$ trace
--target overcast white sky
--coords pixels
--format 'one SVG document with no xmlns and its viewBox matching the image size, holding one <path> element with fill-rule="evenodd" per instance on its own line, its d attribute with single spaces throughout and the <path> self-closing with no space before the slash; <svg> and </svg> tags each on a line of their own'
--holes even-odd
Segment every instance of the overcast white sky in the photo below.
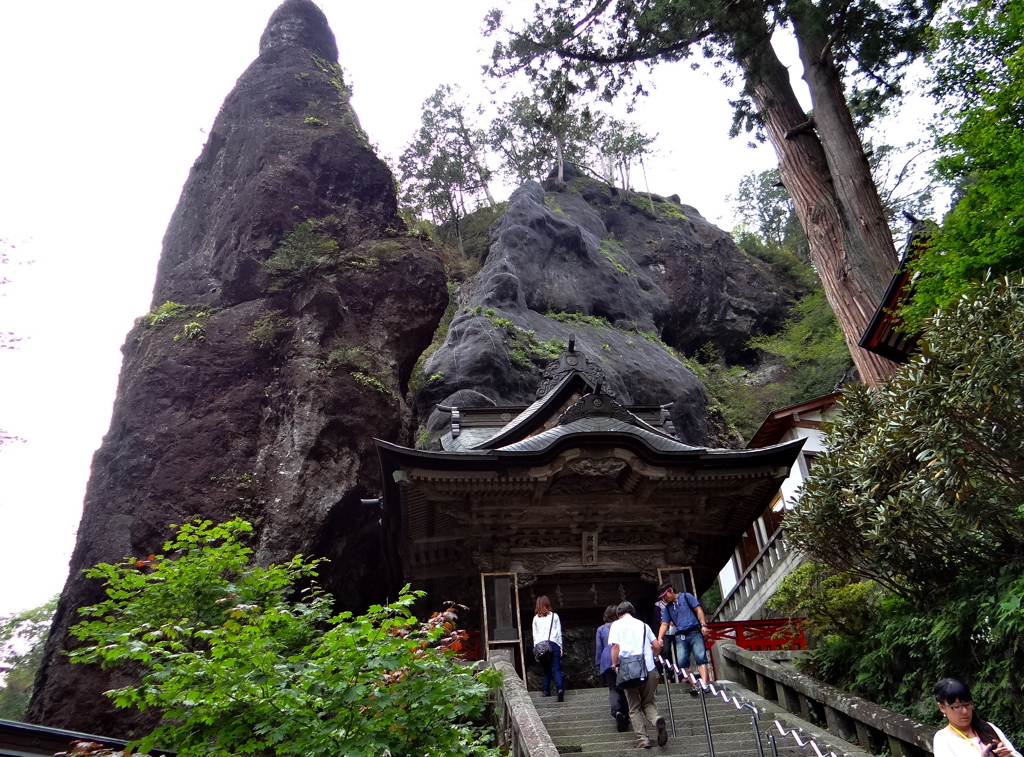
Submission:
<svg viewBox="0 0 1024 757">
<path fill-rule="evenodd" d="M 185 179 L 226 94 L 257 53 L 259 36 L 280 0 L 50 0 L 46 2 L 0 2 L 0 237 L 15 246 L 12 264 L 0 269 L 12 282 L 0 287 L 0 332 L 13 331 L 23 338 L 16 350 L 0 350 L 0 427 L 27 440 L 0 447 L 0 615 L 40 604 L 63 587 L 92 456 L 108 427 L 121 359 L 119 349 L 135 318 L 148 311 L 161 239 Z M 366 131 L 384 156 L 397 156 L 418 127 L 420 106 L 440 83 L 456 83 L 483 99 L 480 69 L 490 44 L 479 35 L 484 13 L 501 0 L 380 0 L 374 4 L 322 0 L 354 92 L 353 104 Z M 726 229 L 733 225 L 727 198 L 744 174 L 774 165 L 771 148 L 748 149 L 745 139 L 726 139 L 731 117 L 728 95 L 714 74 L 700 74 L 680 64 L 660 68 L 653 93 L 630 118 L 658 135 L 658 157 L 647 167 L 651 191 L 675 194 Z"/>
</svg>

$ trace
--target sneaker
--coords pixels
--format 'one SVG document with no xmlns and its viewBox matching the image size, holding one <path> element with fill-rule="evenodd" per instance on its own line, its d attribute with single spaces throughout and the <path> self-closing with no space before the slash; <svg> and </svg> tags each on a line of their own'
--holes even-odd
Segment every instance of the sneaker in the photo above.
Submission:
<svg viewBox="0 0 1024 757">
<path fill-rule="evenodd" d="M 691 697 L 697 697 L 699 694 L 698 690 L 696 687 L 692 687 L 689 693 Z"/>
<path fill-rule="evenodd" d="M 557 702 L 564 702 L 565 693 L 564 690 L 558 690 L 557 693 Z"/>
<path fill-rule="evenodd" d="M 617 711 L 614 716 L 616 721 L 616 730 L 620 733 L 626 732 L 629 728 L 630 722 L 628 715 L 621 711 Z"/>
<path fill-rule="evenodd" d="M 667 744 L 668 738 L 667 728 L 663 717 L 658 717 L 655 722 L 655 726 L 657 731 L 657 743 L 660 748 Z"/>
<path fill-rule="evenodd" d="M 636 744 L 635 749 L 649 749 L 653 746 L 647 741 L 641 741 Z"/>
</svg>

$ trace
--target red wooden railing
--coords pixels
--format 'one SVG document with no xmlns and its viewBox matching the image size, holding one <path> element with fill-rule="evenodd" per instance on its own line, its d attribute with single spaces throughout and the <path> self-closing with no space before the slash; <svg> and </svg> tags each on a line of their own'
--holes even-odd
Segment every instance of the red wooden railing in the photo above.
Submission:
<svg viewBox="0 0 1024 757">
<path fill-rule="evenodd" d="M 709 623 L 709 634 L 706 641 L 709 647 L 719 640 L 731 641 L 741 648 L 752 651 L 803 650 L 807 649 L 807 642 L 803 627 L 803 619 L 790 619 L 788 620 L 758 620 Z"/>
</svg>

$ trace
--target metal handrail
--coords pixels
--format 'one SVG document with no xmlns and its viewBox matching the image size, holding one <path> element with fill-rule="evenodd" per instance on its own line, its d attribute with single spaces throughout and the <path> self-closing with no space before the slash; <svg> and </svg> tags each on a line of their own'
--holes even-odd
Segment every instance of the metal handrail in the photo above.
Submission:
<svg viewBox="0 0 1024 757">
<path fill-rule="evenodd" d="M 655 658 L 667 670 L 674 674 L 677 680 L 686 679 L 700 694 L 710 754 L 710 757 L 715 757 L 712 733 L 707 708 L 706 697 L 709 692 L 713 699 L 720 699 L 726 704 L 733 704 L 737 710 L 748 709 L 752 712 L 752 724 L 758 749 L 759 757 L 765 757 L 760 729 L 760 712 L 753 704 L 742 701 L 734 695 L 730 696 L 726 689 L 718 689 L 713 682 L 705 682 L 698 676 L 679 667 L 660 655 Z M 772 724 L 777 728 L 782 737 L 792 737 L 800 749 L 811 746 L 817 757 L 841 757 L 833 751 L 823 752 L 814 739 L 804 740 L 797 729 L 788 729 L 776 718 Z M 775 735 L 769 732 L 768 737 L 772 749 L 773 757 L 778 757 L 778 753 Z M 674 717 L 670 711 L 670 716 L 673 720 L 672 727 L 675 732 Z"/>
</svg>

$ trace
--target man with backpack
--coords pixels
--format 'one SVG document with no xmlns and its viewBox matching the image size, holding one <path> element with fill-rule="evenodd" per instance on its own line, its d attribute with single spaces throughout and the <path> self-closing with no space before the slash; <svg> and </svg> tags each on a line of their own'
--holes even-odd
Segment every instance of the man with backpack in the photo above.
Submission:
<svg viewBox="0 0 1024 757">
<path fill-rule="evenodd" d="M 709 681 L 709 663 L 705 640 L 708 629 L 703 609 L 695 595 L 688 593 L 677 593 L 670 582 L 665 582 L 658 587 L 658 599 L 664 603 L 658 639 L 661 643 L 671 624 L 676 626 L 675 642 L 676 664 L 689 670 L 691 650 L 702 680 Z M 695 697 L 697 693 L 695 688 L 691 693 Z"/>
</svg>

